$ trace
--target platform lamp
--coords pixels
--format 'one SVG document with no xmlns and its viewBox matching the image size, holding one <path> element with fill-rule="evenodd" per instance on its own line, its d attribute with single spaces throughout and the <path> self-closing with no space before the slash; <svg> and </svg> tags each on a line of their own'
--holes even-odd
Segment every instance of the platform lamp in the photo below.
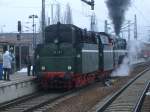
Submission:
<svg viewBox="0 0 150 112">
<path fill-rule="evenodd" d="M 21 41 L 22 29 L 21 21 L 19 19 L 18 24 L 18 29 L 17 40 L 20 41 Z M 20 70 L 22 66 L 20 65 L 22 65 L 21 58 L 22 57 L 21 52 L 22 52 L 21 49 L 21 43 L 19 41 L 19 68 Z"/>
<path fill-rule="evenodd" d="M 33 20 L 33 26 L 32 24 L 33 30 L 33 49 L 35 49 L 36 45 L 35 32 L 36 34 L 35 29 L 36 26 L 34 22 L 36 21 L 33 19 L 38 18 L 38 16 L 33 14 L 34 15 L 30 15 L 29 18 Z"/>
</svg>

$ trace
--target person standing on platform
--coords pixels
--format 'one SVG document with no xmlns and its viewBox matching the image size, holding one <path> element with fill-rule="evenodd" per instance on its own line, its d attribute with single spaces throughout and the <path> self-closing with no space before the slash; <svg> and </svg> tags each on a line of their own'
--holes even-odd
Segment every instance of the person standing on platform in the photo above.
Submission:
<svg viewBox="0 0 150 112">
<path fill-rule="evenodd" d="M 31 60 L 29 55 L 27 55 L 25 59 L 25 62 L 27 66 L 27 75 L 30 76 L 31 66 Z"/>
<path fill-rule="evenodd" d="M 10 77 L 9 77 L 11 69 L 12 57 L 10 55 L 9 50 L 8 52 L 6 47 L 4 50 L 5 51 L 3 55 L 3 64 L 4 76 L 4 80 L 6 80 L 10 81 Z"/>
<path fill-rule="evenodd" d="M 15 56 L 13 52 L 13 48 L 11 46 L 10 51 L 10 56 L 12 57 L 11 70 L 11 74 L 15 72 Z"/>
</svg>

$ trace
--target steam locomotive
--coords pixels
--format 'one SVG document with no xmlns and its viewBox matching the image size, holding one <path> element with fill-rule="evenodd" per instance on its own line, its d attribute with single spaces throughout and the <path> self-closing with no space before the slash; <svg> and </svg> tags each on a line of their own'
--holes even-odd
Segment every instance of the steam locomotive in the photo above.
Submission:
<svg viewBox="0 0 150 112">
<path fill-rule="evenodd" d="M 41 86 L 46 89 L 50 88 L 54 88 L 61 89 L 59 88 L 68 89 L 75 88 L 83 86 L 91 83 L 97 80 L 104 80 L 109 77 L 109 73 L 116 67 L 117 67 L 119 62 L 123 60 L 122 59 L 121 57 L 125 56 L 126 50 L 126 41 L 125 39 L 117 38 L 112 38 L 110 35 L 103 32 L 97 32 L 87 31 L 86 29 L 82 29 L 74 25 L 70 24 L 65 24 L 57 23 L 59 24 L 54 24 L 46 27 L 45 30 L 45 40 L 44 44 L 39 44 L 36 49 L 35 52 L 35 72 L 39 81 Z"/>
</svg>

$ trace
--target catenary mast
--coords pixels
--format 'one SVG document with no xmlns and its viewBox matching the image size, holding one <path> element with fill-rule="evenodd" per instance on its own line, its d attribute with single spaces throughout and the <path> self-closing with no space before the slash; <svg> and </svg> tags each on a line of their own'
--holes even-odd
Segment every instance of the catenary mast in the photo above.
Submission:
<svg viewBox="0 0 150 112">
<path fill-rule="evenodd" d="M 44 30 L 45 28 L 45 0 L 42 0 L 42 43 L 44 43 L 45 39 L 44 35 L 45 36 Z"/>
</svg>

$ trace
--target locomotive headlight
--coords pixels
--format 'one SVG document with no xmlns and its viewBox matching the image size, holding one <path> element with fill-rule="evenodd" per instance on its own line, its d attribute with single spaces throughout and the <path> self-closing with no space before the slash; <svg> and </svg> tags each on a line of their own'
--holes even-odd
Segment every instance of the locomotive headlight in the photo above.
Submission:
<svg viewBox="0 0 150 112">
<path fill-rule="evenodd" d="M 45 66 L 41 66 L 41 70 L 44 71 L 46 69 Z"/>
<path fill-rule="evenodd" d="M 39 59 L 39 55 L 38 56 L 37 54 L 36 59 Z"/>
<path fill-rule="evenodd" d="M 55 39 L 54 42 L 56 44 L 58 44 L 58 39 Z"/>
<path fill-rule="evenodd" d="M 73 69 L 72 68 L 69 64 L 68 69 L 69 70 Z"/>
<path fill-rule="evenodd" d="M 77 58 L 80 58 L 82 56 L 79 54 L 77 54 Z"/>
</svg>

